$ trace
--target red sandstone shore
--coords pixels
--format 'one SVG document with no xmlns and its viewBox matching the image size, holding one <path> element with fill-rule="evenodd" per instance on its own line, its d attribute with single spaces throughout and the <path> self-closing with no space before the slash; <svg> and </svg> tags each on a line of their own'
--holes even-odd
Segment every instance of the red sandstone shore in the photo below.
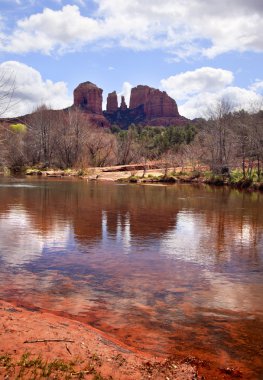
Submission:
<svg viewBox="0 0 263 380">
<path fill-rule="evenodd" d="M 4 301 L 0 301 L 0 379 L 67 379 L 120 380 L 142 380 L 146 379 L 161 380 L 170 380 L 174 379 L 183 380 L 209 380 L 238 378 L 242 377 L 241 372 L 230 368 L 222 369 L 217 368 L 210 363 L 206 363 L 192 357 L 181 359 L 169 358 L 169 359 L 154 357 L 149 354 L 142 353 L 128 346 L 85 324 L 46 312 L 18 306 Z"/>
<path fill-rule="evenodd" d="M 52 373 L 46 378 L 53 379 L 75 378 L 94 379 L 118 379 L 122 380 L 157 379 L 197 379 L 196 367 L 189 364 L 179 364 L 174 361 L 157 358 L 139 352 L 107 337 L 108 336 L 85 324 L 41 311 L 31 311 L 0 300 L 0 316 L 1 320 L 0 339 L 0 379 L 14 379 L 19 378 L 26 379 L 41 378 L 43 363 L 47 362 L 61 364 L 52 366 Z M 22 369 L 22 377 L 18 377 Z M 13 365 L 8 365 L 11 359 Z"/>
</svg>

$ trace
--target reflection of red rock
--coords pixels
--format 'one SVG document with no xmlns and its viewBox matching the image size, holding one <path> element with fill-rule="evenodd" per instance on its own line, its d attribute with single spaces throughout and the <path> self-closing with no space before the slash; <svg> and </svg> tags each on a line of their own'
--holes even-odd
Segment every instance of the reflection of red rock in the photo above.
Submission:
<svg viewBox="0 0 263 380">
<path fill-rule="evenodd" d="M 102 94 L 103 90 L 99 88 L 94 84 L 90 82 L 84 82 L 79 85 L 74 91 L 74 106 L 79 107 L 84 111 L 97 114 L 102 114 Z"/>
<path fill-rule="evenodd" d="M 116 112 L 118 109 L 118 104 L 117 95 L 116 91 L 113 92 L 108 94 L 107 101 L 107 112 Z"/>
<path fill-rule="evenodd" d="M 147 119 L 166 117 L 170 118 L 173 117 L 180 117 L 178 110 L 175 100 L 168 96 L 168 94 L 157 89 L 146 86 L 139 85 L 131 90 L 130 108 L 133 109 L 138 107 L 142 105 L 144 106 L 144 112 Z"/>
</svg>

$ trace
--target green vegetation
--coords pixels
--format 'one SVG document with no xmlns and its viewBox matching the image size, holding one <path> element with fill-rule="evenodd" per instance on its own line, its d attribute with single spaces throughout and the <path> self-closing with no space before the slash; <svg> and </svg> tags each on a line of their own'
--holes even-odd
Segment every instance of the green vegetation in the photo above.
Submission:
<svg viewBox="0 0 263 380">
<path fill-rule="evenodd" d="M 231 171 L 230 176 L 230 182 L 233 184 L 239 183 L 244 177 L 242 171 L 238 169 L 235 169 Z"/>
<path fill-rule="evenodd" d="M 120 180 L 120 182 L 141 183 L 173 183 L 177 182 L 180 183 L 187 182 L 192 183 L 207 184 L 216 186 L 220 186 L 227 185 L 239 189 L 244 189 L 263 190 L 263 182 L 259 182 L 258 179 L 256 170 L 252 172 L 252 176 L 244 178 L 241 169 L 235 169 L 227 175 L 217 174 L 211 171 L 201 171 L 195 170 L 187 172 L 185 171 L 176 172 L 170 171 L 165 175 L 148 174 L 144 176 L 132 175 L 130 177 Z"/>
<path fill-rule="evenodd" d="M 18 124 L 11 124 L 10 127 L 11 131 L 12 131 L 16 133 L 24 133 L 22 134 L 26 133 L 27 129 L 26 125 L 25 125 L 21 123 L 16 123 Z"/>
<path fill-rule="evenodd" d="M 34 380 L 41 379 L 59 379 L 57 380 L 66 379 L 84 379 L 88 375 L 92 376 L 92 380 L 111 380 L 102 376 L 95 367 L 101 367 L 101 362 L 96 359 L 96 353 L 94 360 L 92 357 L 88 363 L 80 362 L 79 360 L 66 362 L 60 359 L 55 359 L 51 361 L 46 361 L 40 356 L 35 357 L 28 353 L 24 353 L 18 361 L 14 360 L 11 355 L 7 354 L 0 356 L 0 375 L 3 375 L 6 379 L 10 378 L 19 379 L 30 379 Z"/>
<path fill-rule="evenodd" d="M 117 164 L 127 164 L 133 161 L 135 157 L 151 160 L 156 159 L 160 159 L 164 153 L 170 150 L 176 153 L 181 145 L 186 144 L 190 144 L 193 140 L 197 132 L 196 128 L 192 125 L 164 127 L 155 127 L 149 126 L 143 127 L 132 124 L 128 130 L 121 130 L 115 126 L 111 128 L 112 131 L 116 137 L 117 141 L 119 156 Z"/>
</svg>

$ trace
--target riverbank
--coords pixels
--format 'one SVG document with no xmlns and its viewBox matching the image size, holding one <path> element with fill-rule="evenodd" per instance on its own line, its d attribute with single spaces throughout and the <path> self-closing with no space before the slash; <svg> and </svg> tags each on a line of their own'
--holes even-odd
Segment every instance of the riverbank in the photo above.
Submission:
<svg viewBox="0 0 263 380">
<path fill-rule="evenodd" d="M 23 307 L 0 300 L 0 318 L 1 322 L 0 343 L 0 377 L 4 379 L 73 379 L 112 380 L 144 380 L 148 379 L 157 380 L 194 380 L 205 380 L 241 378 L 242 374 L 238 369 L 230 368 L 218 368 L 212 364 L 193 357 L 180 358 L 162 358 L 143 353 L 129 347 L 86 324 L 31 307 Z"/>
<path fill-rule="evenodd" d="M 221 175 L 216 175 L 209 171 L 207 167 L 202 166 L 195 170 L 191 167 L 162 168 L 157 164 L 150 164 L 146 166 L 142 164 L 136 164 L 132 165 L 127 165 L 97 168 L 91 168 L 84 170 L 58 170 L 54 169 L 48 170 L 28 169 L 25 174 L 49 177 L 78 177 L 90 181 L 110 181 L 126 183 L 137 183 L 148 184 L 159 183 L 164 184 L 181 183 L 204 184 L 216 186 L 227 186 L 238 189 L 246 189 L 250 191 L 263 191 L 263 180 L 259 181 L 255 173 L 244 178 L 240 169 L 236 169 L 227 174 Z"/>
<path fill-rule="evenodd" d="M 37 378 L 62 379 L 67 378 L 103 380 L 116 379 L 131 380 L 148 379 L 197 379 L 197 368 L 193 365 L 154 357 L 137 351 L 121 343 L 110 338 L 105 334 L 85 324 L 29 307 L 23 308 L 0 300 L 1 337 L 0 342 L 0 377 L 8 379 L 28 379 Z"/>
<path fill-rule="evenodd" d="M 156 175 L 156 173 L 141 176 L 139 175 L 136 176 L 132 175 L 126 179 L 125 178 L 121 178 L 116 181 L 120 182 L 141 183 L 145 184 L 150 183 L 157 183 L 168 184 L 179 183 L 200 184 L 215 186 L 227 186 L 233 188 L 242 190 L 255 191 L 263 191 L 263 182 L 254 181 L 252 178 L 233 178 L 230 174 L 229 176 L 219 175 L 214 175 L 211 173 L 192 171 L 188 172 L 179 172 Z"/>
</svg>

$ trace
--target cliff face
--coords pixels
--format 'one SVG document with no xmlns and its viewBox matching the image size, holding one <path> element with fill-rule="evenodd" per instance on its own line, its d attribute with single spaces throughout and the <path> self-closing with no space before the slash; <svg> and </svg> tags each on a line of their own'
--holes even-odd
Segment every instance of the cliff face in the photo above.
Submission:
<svg viewBox="0 0 263 380">
<path fill-rule="evenodd" d="M 157 89 L 146 86 L 139 85 L 131 90 L 130 109 L 136 108 L 143 104 L 144 108 L 144 112 L 147 120 L 151 120 L 152 118 L 171 117 L 180 117 L 178 110 L 175 100 L 168 96 L 168 94 Z"/>
<path fill-rule="evenodd" d="M 93 120 L 98 119 L 98 125 L 105 126 L 112 124 L 116 124 L 125 129 L 131 124 L 164 126 L 185 124 L 189 121 L 180 115 L 175 100 L 168 96 L 166 92 L 155 89 L 148 86 L 139 85 L 131 90 L 130 104 L 128 108 L 123 95 L 122 97 L 120 107 L 118 105 L 117 93 L 114 91 L 108 94 L 107 101 L 106 111 L 102 112 L 102 94 L 103 90 L 99 88 L 94 84 L 90 82 L 83 82 L 74 91 L 74 103 L 73 107 L 77 107 L 87 115 L 93 115 Z"/>
<path fill-rule="evenodd" d="M 94 84 L 90 82 L 84 82 L 79 85 L 74 91 L 74 106 L 79 108 L 85 112 L 88 112 L 102 115 L 102 94 L 103 90 L 99 88 Z"/>
</svg>

